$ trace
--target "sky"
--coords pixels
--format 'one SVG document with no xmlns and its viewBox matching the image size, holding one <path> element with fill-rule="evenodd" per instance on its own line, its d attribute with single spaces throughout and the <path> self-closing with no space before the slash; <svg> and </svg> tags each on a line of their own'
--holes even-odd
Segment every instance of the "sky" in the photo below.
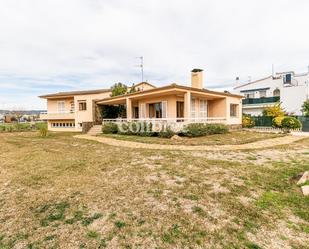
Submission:
<svg viewBox="0 0 309 249">
<path fill-rule="evenodd" d="M 174 83 L 190 85 L 190 70 L 197 68 L 204 69 L 204 87 L 220 90 L 233 88 L 237 75 L 242 83 L 270 75 L 273 63 L 276 72 L 283 71 L 307 72 L 309 63 L 309 1 L 305 0 L 232 0 L 115 0 L 111 1 L 103 0 L 0 0 L 0 109 L 46 109 L 46 102 L 36 96 L 61 91 L 108 88 L 117 81 L 130 85 L 141 81 L 139 56 L 144 56 L 144 79 L 158 86 Z"/>
</svg>

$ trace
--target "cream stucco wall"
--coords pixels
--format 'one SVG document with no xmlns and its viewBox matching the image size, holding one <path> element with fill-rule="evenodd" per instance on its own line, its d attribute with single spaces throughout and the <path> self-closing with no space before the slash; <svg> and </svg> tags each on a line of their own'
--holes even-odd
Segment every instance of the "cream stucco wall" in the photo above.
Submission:
<svg viewBox="0 0 309 249">
<path fill-rule="evenodd" d="M 47 112 L 50 113 L 58 113 L 58 102 L 63 101 L 64 101 L 65 105 L 65 111 L 68 112 L 70 111 L 71 107 L 71 102 L 74 102 L 74 98 L 72 97 L 70 98 L 66 98 L 52 99 L 48 99 L 47 102 Z"/>
</svg>

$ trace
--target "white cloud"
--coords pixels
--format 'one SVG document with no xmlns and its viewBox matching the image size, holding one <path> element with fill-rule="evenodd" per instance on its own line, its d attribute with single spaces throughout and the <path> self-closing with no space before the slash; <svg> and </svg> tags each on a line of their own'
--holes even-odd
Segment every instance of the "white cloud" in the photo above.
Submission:
<svg viewBox="0 0 309 249">
<path fill-rule="evenodd" d="M 173 82 L 189 84 L 189 70 L 195 67 L 205 68 L 205 87 L 229 87 L 237 76 L 246 81 L 249 75 L 254 78 L 270 74 L 272 62 L 278 71 L 286 70 L 307 71 L 309 49 L 308 20 L 309 1 L 270 1 L 263 0 L 255 1 L 238 0 L 234 1 L 170 0 L 125 1 L 75 0 L 0 0 L 0 100 L 0 108 L 21 105 L 27 108 L 43 108 L 45 103 L 35 98 L 39 94 L 64 90 L 108 87 L 115 82 L 133 83 L 140 80 L 139 70 L 136 66 L 139 62 L 135 57 L 142 55 L 145 57 L 145 78 L 154 84 L 163 85 Z"/>
</svg>

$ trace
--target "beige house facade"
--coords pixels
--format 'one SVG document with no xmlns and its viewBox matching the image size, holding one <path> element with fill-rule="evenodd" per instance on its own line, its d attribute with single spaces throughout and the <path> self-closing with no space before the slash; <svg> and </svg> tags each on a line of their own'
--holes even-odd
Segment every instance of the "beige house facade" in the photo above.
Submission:
<svg viewBox="0 0 309 249">
<path fill-rule="evenodd" d="M 111 89 L 98 89 L 100 90 L 80 91 L 66 92 L 62 92 L 54 94 L 44 95 L 39 97 L 47 100 L 47 113 L 41 113 L 40 118 L 42 120 L 46 120 L 48 124 L 48 129 L 52 131 L 82 131 L 82 127 L 83 123 L 88 122 L 93 122 L 95 115 L 95 101 L 101 99 L 110 97 L 111 93 Z"/>
<path fill-rule="evenodd" d="M 180 123 L 185 124 L 194 122 L 205 123 L 221 123 L 232 126 L 240 126 L 242 122 L 242 100 L 243 96 L 224 92 L 211 91 L 203 88 L 203 71 L 199 69 L 194 69 L 191 73 L 191 87 L 176 84 L 160 87 L 156 87 L 146 82 L 144 82 L 134 85 L 134 92 L 129 87 L 128 93 L 120 96 L 110 97 L 111 91 L 107 89 L 88 91 L 62 93 L 46 95 L 39 97 L 47 99 L 47 113 L 41 115 L 41 119 L 48 121 L 48 129 L 56 131 L 81 131 L 83 123 L 88 122 L 102 122 L 145 121 L 171 123 Z M 113 120 L 106 118 L 98 118 L 98 111 L 106 106 L 117 106 L 121 105 L 126 107 L 126 117 L 118 118 Z"/>
</svg>

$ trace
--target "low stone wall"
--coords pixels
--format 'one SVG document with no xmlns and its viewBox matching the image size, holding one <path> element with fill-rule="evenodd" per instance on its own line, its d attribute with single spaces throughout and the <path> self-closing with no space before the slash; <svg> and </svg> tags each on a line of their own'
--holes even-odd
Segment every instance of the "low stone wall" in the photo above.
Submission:
<svg viewBox="0 0 309 249">
<path fill-rule="evenodd" d="M 82 125 L 82 133 L 86 133 L 93 127 L 94 123 L 92 122 L 83 122 Z"/>
</svg>

